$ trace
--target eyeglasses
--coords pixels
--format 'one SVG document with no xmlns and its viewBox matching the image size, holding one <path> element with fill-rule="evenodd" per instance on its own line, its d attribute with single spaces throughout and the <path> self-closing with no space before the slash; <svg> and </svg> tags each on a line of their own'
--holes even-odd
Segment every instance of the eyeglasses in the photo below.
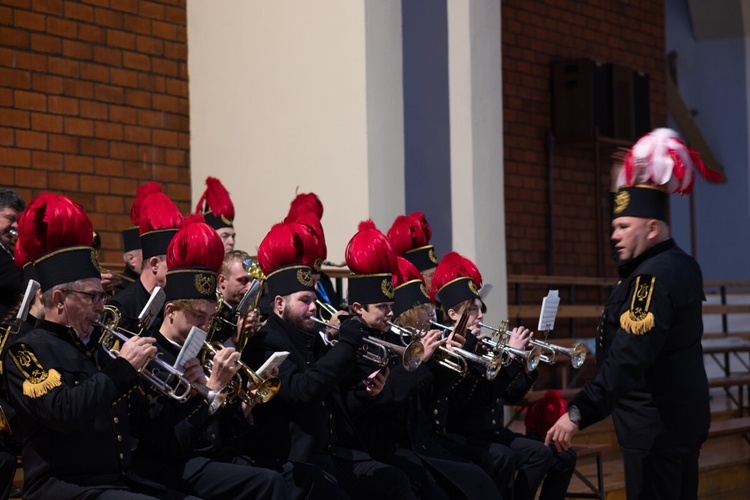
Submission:
<svg viewBox="0 0 750 500">
<path fill-rule="evenodd" d="M 90 292 L 78 290 L 68 289 L 64 289 L 61 291 L 75 293 L 85 295 L 89 297 L 92 304 L 98 304 L 104 301 L 107 296 L 107 293 L 103 291 Z"/>
</svg>

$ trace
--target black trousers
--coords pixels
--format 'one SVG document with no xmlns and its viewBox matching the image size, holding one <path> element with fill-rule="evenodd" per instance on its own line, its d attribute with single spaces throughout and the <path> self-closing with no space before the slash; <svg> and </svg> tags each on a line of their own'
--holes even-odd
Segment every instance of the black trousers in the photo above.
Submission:
<svg viewBox="0 0 750 500">
<path fill-rule="evenodd" d="M 691 446 L 675 447 L 663 450 L 640 450 L 624 448 L 623 455 L 626 484 L 626 492 L 628 500 L 644 499 L 655 500 L 696 500 L 698 493 L 699 461 L 700 446 Z"/>
</svg>

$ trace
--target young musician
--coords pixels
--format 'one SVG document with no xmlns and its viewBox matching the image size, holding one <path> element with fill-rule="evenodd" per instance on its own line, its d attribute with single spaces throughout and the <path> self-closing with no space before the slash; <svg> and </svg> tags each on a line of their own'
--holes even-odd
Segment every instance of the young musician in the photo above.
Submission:
<svg viewBox="0 0 750 500">
<path fill-rule="evenodd" d="M 304 263 L 317 251 L 315 240 L 303 224 L 276 224 L 259 245 L 258 261 L 267 278 L 268 293 L 272 299 L 272 310 L 264 327 L 251 340 L 243 353 L 251 367 L 257 367 L 273 354 L 280 351 L 290 352 L 279 368 L 280 390 L 274 399 L 266 404 L 257 406 L 254 412 L 256 423 L 264 430 L 255 443 L 258 450 L 264 450 L 276 457 L 316 464 L 335 477 L 339 484 L 352 498 L 411 498 L 408 478 L 400 471 L 375 460 L 361 449 L 361 440 L 339 391 L 339 384 L 355 365 L 365 331 L 355 325 L 341 328 L 336 344 L 329 348 L 315 330 L 316 299 L 312 269 Z"/>
</svg>

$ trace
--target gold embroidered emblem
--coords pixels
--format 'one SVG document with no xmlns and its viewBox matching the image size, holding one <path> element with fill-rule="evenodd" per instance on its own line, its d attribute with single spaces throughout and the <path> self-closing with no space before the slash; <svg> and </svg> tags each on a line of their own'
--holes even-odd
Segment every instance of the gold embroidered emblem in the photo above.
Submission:
<svg viewBox="0 0 750 500">
<path fill-rule="evenodd" d="M 90 255 L 92 264 L 97 271 L 100 271 L 100 268 L 97 257 L 98 253 L 95 249 L 92 249 Z"/>
<path fill-rule="evenodd" d="M 622 213 L 628 206 L 630 202 L 630 194 L 626 191 L 619 191 L 616 195 L 614 201 L 613 213 L 616 214 Z"/>
<path fill-rule="evenodd" d="M 309 287 L 314 286 L 314 282 L 311 271 L 307 269 L 299 269 L 296 275 L 298 282 L 304 286 Z"/>
<path fill-rule="evenodd" d="M 470 280 L 468 286 L 472 294 L 476 296 L 479 296 L 479 293 L 473 280 Z"/>
<path fill-rule="evenodd" d="M 221 215 L 220 218 L 226 225 L 226 227 L 231 227 L 233 222 L 233 221 L 229 219 L 223 215 Z"/>
<path fill-rule="evenodd" d="M 35 398 L 40 397 L 46 394 L 52 389 L 62 385 L 62 379 L 60 373 L 53 369 L 46 370 L 42 367 L 33 351 L 24 342 L 10 347 L 9 353 L 15 365 L 24 377 L 23 388 L 23 394 L 30 398 Z"/>
<path fill-rule="evenodd" d="M 620 318 L 620 325 L 622 329 L 631 334 L 638 335 L 643 335 L 652 329 L 655 324 L 655 319 L 653 313 L 649 311 L 650 305 L 655 283 L 655 277 L 645 276 L 638 276 L 635 283 L 633 295 L 631 302 L 630 309 L 622 314 Z M 642 283 L 642 279 L 647 282 Z"/>
<path fill-rule="evenodd" d="M 382 281 L 381 286 L 381 290 L 384 296 L 390 299 L 394 298 L 394 293 L 393 284 L 391 279 L 386 278 Z"/>
<path fill-rule="evenodd" d="M 429 249 L 428 253 L 428 257 L 430 261 L 436 264 L 438 263 L 438 260 L 435 253 L 434 248 L 435 247 L 433 247 Z"/>
<path fill-rule="evenodd" d="M 420 285 L 420 290 L 423 295 L 429 299 L 429 295 L 423 282 Z"/>
<path fill-rule="evenodd" d="M 216 287 L 215 281 L 215 277 L 211 275 L 207 275 L 202 273 L 198 273 L 195 277 L 194 282 L 195 289 L 201 294 L 204 295 L 214 294 Z"/>
</svg>

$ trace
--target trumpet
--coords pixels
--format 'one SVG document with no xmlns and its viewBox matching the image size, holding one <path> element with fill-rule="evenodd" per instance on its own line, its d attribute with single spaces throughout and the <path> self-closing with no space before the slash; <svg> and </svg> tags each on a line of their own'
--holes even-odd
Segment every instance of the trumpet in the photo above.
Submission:
<svg viewBox="0 0 750 500">
<path fill-rule="evenodd" d="M 154 363 L 158 368 L 153 371 L 146 369 L 139 370 L 139 375 L 153 387 L 159 393 L 179 402 L 184 402 L 188 400 L 191 394 L 191 390 L 194 390 L 204 398 L 209 405 L 209 413 L 212 414 L 225 406 L 230 389 L 225 387 L 220 392 L 210 389 L 204 385 L 190 382 L 180 371 L 159 358 L 158 354 L 148 362 Z M 125 342 L 135 335 L 126 333 L 110 326 L 101 321 L 95 323 L 104 331 L 99 342 L 112 358 L 118 358 L 119 350 L 114 347 L 115 339 Z M 112 306 L 105 306 L 105 311 L 108 307 L 113 321 L 119 318 L 120 312 Z M 168 373 L 166 379 L 162 379 L 156 374 L 161 371 Z M 176 381 L 175 386 L 168 382 L 172 378 Z"/>
<path fill-rule="evenodd" d="M 491 345 L 494 354 L 490 357 L 479 356 L 481 359 L 490 360 L 500 359 L 503 366 L 509 365 L 512 360 L 509 354 L 512 354 L 526 360 L 529 371 L 534 371 L 537 367 L 539 362 L 542 361 L 542 352 L 538 346 L 526 351 L 514 348 L 503 343 L 495 343 Z M 438 323 L 431 320 L 430 323 L 447 331 L 451 331 L 452 328 Z"/>
<path fill-rule="evenodd" d="M 382 367 L 390 365 L 390 352 L 401 357 L 402 364 L 407 371 L 413 371 L 417 369 L 422 362 L 424 355 L 424 347 L 421 342 L 417 340 L 406 346 L 401 346 L 370 336 L 365 336 L 363 339 L 363 345 L 359 352 L 359 356 Z M 328 328 L 339 330 L 340 326 L 329 323 L 313 316 L 311 320 Z M 333 344 L 337 341 L 326 340 L 326 342 Z"/>
<path fill-rule="evenodd" d="M 570 358 L 572 367 L 576 369 L 581 367 L 585 361 L 588 352 L 586 346 L 581 343 L 577 343 L 574 347 L 568 348 L 562 346 L 531 338 L 528 343 L 552 354 L 544 355 L 539 360 L 549 364 L 555 364 L 557 354 L 562 353 Z M 503 321 L 500 328 L 495 328 L 480 322 L 479 325 L 492 331 L 496 334 L 500 334 L 502 344 L 504 339 L 512 333 L 506 329 L 507 321 Z M 499 342 L 488 339 L 481 339 L 485 344 L 493 348 Z"/>
<path fill-rule="evenodd" d="M 264 379 L 253 370 L 245 363 L 238 360 L 240 367 L 238 374 L 235 376 L 229 386 L 230 392 L 227 399 L 239 398 L 245 403 L 249 405 L 256 403 L 265 403 L 271 400 L 275 396 L 279 389 L 281 384 L 279 379 L 275 377 Z M 206 341 L 204 345 L 205 350 L 215 356 L 223 347 L 220 343 L 210 343 Z M 252 395 L 245 390 L 243 383 L 243 378 L 240 373 L 253 382 L 256 387 L 256 394 Z M 207 360 L 204 365 L 210 373 L 213 364 L 212 360 Z"/>
<path fill-rule="evenodd" d="M 467 358 L 463 357 L 457 350 L 447 348 L 441 345 L 437 349 L 436 353 L 438 353 L 435 358 L 438 364 L 464 376 L 468 370 Z M 398 335 L 403 343 L 407 345 L 412 342 L 419 341 L 424 335 L 426 331 L 417 330 L 416 328 L 396 325 L 395 323 L 389 321 L 388 323 L 392 331 Z M 405 340 L 409 338 L 409 343 Z"/>
<path fill-rule="evenodd" d="M 323 302 L 316 298 L 316 304 L 318 307 L 319 315 L 321 320 L 326 321 L 322 314 L 324 311 L 329 314 L 328 321 L 334 316 L 340 312 L 340 311 L 330 304 Z"/>
<path fill-rule="evenodd" d="M 14 228 L 10 228 L 8 233 L 11 245 L 15 245 L 18 239 L 18 231 Z"/>
</svg>

